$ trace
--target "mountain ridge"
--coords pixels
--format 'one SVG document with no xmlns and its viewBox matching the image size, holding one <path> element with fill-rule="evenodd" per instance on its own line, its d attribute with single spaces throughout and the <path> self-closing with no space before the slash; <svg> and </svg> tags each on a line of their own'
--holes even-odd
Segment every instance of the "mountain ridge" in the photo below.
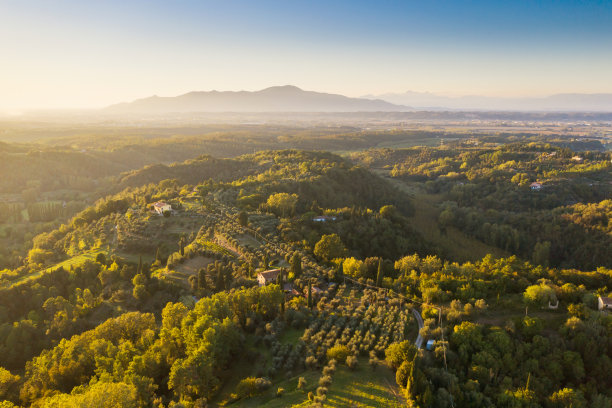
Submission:
<svg viewBox="0 0 612 408">
<path fill-rule="evenodd" d="M 168 113 L 209 112 L 364 112 L 387 111 L 399 112 L 412 110 L 411 108 L 376 99 L 351 98 L 343 95 L 310 91 L 306 91 L 292 85 L 270 87 L 257 91 L 194 91 L 173 97 L 164 97 L 155 95 L 125 103 L 115 104 L 103 109 L 108 112 L 119 113 Z"/>
<path fill-rule="evenodd" d="M 562 93 L 541 97 L 495 97 L 475 95 L 467 95 L 452 97 L 426 92 L 407 91 L 402 93 L 388 93 L 376 95 L 367 95 L 362 97 L 381 99 L 391 103 L 410 105 L 416 109 L 455 110 L 481 110 L 494 111 L 498 110 L 521 111 L 579 111 L 612 112 L 612 93 Z"/>
</svg>

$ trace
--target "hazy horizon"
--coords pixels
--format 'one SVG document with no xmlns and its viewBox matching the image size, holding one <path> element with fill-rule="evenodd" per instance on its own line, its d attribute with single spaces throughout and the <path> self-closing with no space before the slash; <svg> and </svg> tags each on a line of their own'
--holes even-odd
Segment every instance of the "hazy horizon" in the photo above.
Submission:
<svg viewBox="0 0 612 408">
<path fill-rule="evenodd" d="M 0 41 L 3 51 L 3 73 L 0 77 L 0 110 L 98 108 L 154 95 L 174 96 L 193 91 L 254 91 L 273 86 L 291 84 L 303 89 L 356 97 L 413 91 L 450 96 L 541 97 L 562 93 L 612 93 L 612 52 L 612 2 L 547 1 L 536 3 L 469 1 L 420 3 L 344 1 L 303 3 L 268 1 L 253 3 L 242 1 L 212 2 L 122 2 L 86 3 L 69 0 L 53 2 L 34 1 L 4 2 L 0 16 Z"/>
</svg>

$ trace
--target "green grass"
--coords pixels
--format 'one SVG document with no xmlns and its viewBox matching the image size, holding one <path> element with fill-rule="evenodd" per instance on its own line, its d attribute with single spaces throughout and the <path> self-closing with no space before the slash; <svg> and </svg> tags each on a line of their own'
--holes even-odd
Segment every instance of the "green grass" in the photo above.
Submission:
<svg viewBox="0 0 612 408">
<path fill-rule="evenodd" d="M 45 269 L 45 272 L 54 270 L 60 267 L 64 267 L 66 269 L 70 269 L 71 265 L 75 267 L 83 264 L 85 261 L 90 260 L 95 261 L 96 256 L 100 253 L 105 253 L 106 256 L 106 251 L 102 250 L 96 250 L 94 251 L 89 251 L 79 255 L 75 256 L 57 264 L 52 266 Z"/>
<path fill-rule="evenodd" d="M 256 249 L 260 247 L 261 243 L 251 236 L 247 234 L 242 234 L 236 237 L 236 238 L 241 245 L 246 247 L 249 248 Z"/>
<path fill-rule="evenodd" d="M 128 252 L 116 251 L 115 254 L 121 258 L 126 260 L 126 261 L 138 264 L 141 256 L 142 256 L 142 261 L 145 263 L 152 263 L 155 259 L 156 258 L 152 255 L 145 255 L 129 253 Z"/>
<path fill-rule="evenodd" d="M 339 365 L 335 373 L 325 401 L 323 405 L 326 407 L 404 407 L 405 403 L 401 397 L 399 389 L 396 384 L 394 374 L 389 368 L 384 365 L 380 365 L 374 370 L 366 363 L 364 357 L 360 357 L 358 368 L 354 371 L 349 370 L 345 365 Z"/>
<path fill-rule="evenodd" d="M 293 328 L 292 327 L 284 330 L 280 336 L 279 341 L 282 343 L 292 344 L 296 344 L 297 342 L 303 334 L 304 333 L 304 329 L 299 329 Z"/>
<path fill-rule="evenodd" d="M 380 365 L 374 370 L 365 362 L 365 358 L 361 356 L 357 370 L 352 371 L 343 365 L 339 365 L 335 373 L 324 404 L 325 407 L 404 407 L 405 403 L 395 382 L 394 373 L 384 365 Z M 318 386 L 318 381 L 321 376 L 321 370 L 309 370 L 291 378 L 274 383 L 271 388 L 260 395 L 252 398 L 237 401 L 227 405 L 231 407 L 264 408 L 300 407 L 307 407 L 311 403 L 308 399 L 308 392 L 314 392 Z M 308 383 L 303 390 L 297 390 L 297 384 L 299 377 L 304 377 Z M 282 388 L 286 391 L 282 396 L 276 397 L 277 388 Z"/>
<path fill-rule="evenodd" d="M 106 251 L 100 250 L 96 250 L 94 251 L 90 251 L 68 259 L 54 265 L 38 271 L 35 271 L 23 276 L 16 280 L 10 282 L 10 286 L 14 286 L 25 282 L 29 280 L 38 278 L 45 273 L 47 273 L 62 267 L 66 269 L 70 269 L 71 265 L 75 267 L 83 264 L 85 261 L 90 260 L 95 261 L 96 256 L 100 253 Z"/>
<path fill-rule="evenodd" d="M 228 407 L 253 408 L 261 407 L 268 408 L 282 408 L 296 406 L 300 406 L 304 403 L 308 403 L 307 397 L 309 392 L 314 392 L 318 386 L 317 382 L 321 374 L 320 372 L 311 370 L 282 381 L 274 383 L 270 388 L 260 395 L 255 397 L 236 401 L 227 405 Z M 304 377 L 307 383 L 305 388 L 302 390 L 297 389 L 297 385 L 299 377 Z M 283 395 L 279 397 L 276 395 L 278 388 L 283 388 L 285 391 Z"/>
<path fill-rule="evenodd" d="M 378 172 L 400 189 L 413 197 L 413 202 L 415 209 L 414 215 L 410 218 L 411 224 L 425 239 L 443 248 L 448 257 L 461 262 L 479 260 L 489 253 L 497 258 L 509 256 L 507 252 L 495 247 L 486 244 L 465 234 L 459 229 L 452 227 L 447 228 L 445 232 L 440 231 L 438 224 L 439 209 L 437 206 L 443 199 L 441 195 L 429 194 L 425 193 L 420 186 L 411 183 L 388 177 L 386 173 Z"/>
</svg>

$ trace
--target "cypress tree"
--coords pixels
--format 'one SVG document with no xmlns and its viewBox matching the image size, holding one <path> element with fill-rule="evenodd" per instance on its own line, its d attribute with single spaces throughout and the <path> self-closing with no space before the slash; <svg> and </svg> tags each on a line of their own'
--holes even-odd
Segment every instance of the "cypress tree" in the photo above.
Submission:
<svg viewBox="0 0 612 408">
<path fill-rule="evenodd" d="M 309 283 L 308 287 L 307 300 L 307 304 L 308 308 L 312 308 L 312 295 L 311 291 L 312 291 L 311 287 L 311 283 Z"/>
<path fill-rule="evenodd" d="M 216 289 L 218 291 L 220 291 L 224 289 L 225 285 L 223 273 L 222 268 L 218 267 L 217 270 Z"/>
<path fill-rule="evenodd" d="M 291 270 L 294 275 L 294 278 L 299 278 L 302 272 L 302 262 L 301 258 L 298 253 L 294 253 L 293 257 L 291 259 Z"/>
<path fill-rule="evenodd" d="M 198 285 L 199 289 L 207 289 L 206 271 L 204 270 L 206 269 L 202 268 L 198 271 Z"/>
<path fill-rule="evenodd" d="M 382 287 L 383 275 L 384 274 L 382 264 L 382 258 L 379 258 L 378 268 L 376 282 L 376 286 L 378 287 Z"/>
<path fill-rule="evenodd" d="M 184 256 L 185 240 L 185 239 L 182 235 L 179 241 L 179 251 L 181 256 Z"/>
<path fill-rule="evenodd" d="M 281 269 L 277 277 L 277 283 L 282 290 L 283 282 L 283 269 Z"/>
</svg>

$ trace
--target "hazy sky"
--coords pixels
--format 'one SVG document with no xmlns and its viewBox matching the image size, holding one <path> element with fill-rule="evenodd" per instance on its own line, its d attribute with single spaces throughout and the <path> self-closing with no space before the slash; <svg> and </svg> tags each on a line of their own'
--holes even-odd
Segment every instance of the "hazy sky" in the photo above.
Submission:
<svg viewBox="0 0 612 408">
<path fill-rule="evenodd" d="M 293 84 L 304 89 L 345 94 L 351 96 L 413 90 L 455 95 L 536 96 L 569 92 L 612 92 L 612 1 L 528 1 L 516 0 L 450 1 L 422 0 L 383 1 L 250 0 L 182 1 L 0 0 L 0 108 L 94 107 L 154 95 L 172 96 L 195 90 L 256 90 L 275 85 Z"/>
</svg>

